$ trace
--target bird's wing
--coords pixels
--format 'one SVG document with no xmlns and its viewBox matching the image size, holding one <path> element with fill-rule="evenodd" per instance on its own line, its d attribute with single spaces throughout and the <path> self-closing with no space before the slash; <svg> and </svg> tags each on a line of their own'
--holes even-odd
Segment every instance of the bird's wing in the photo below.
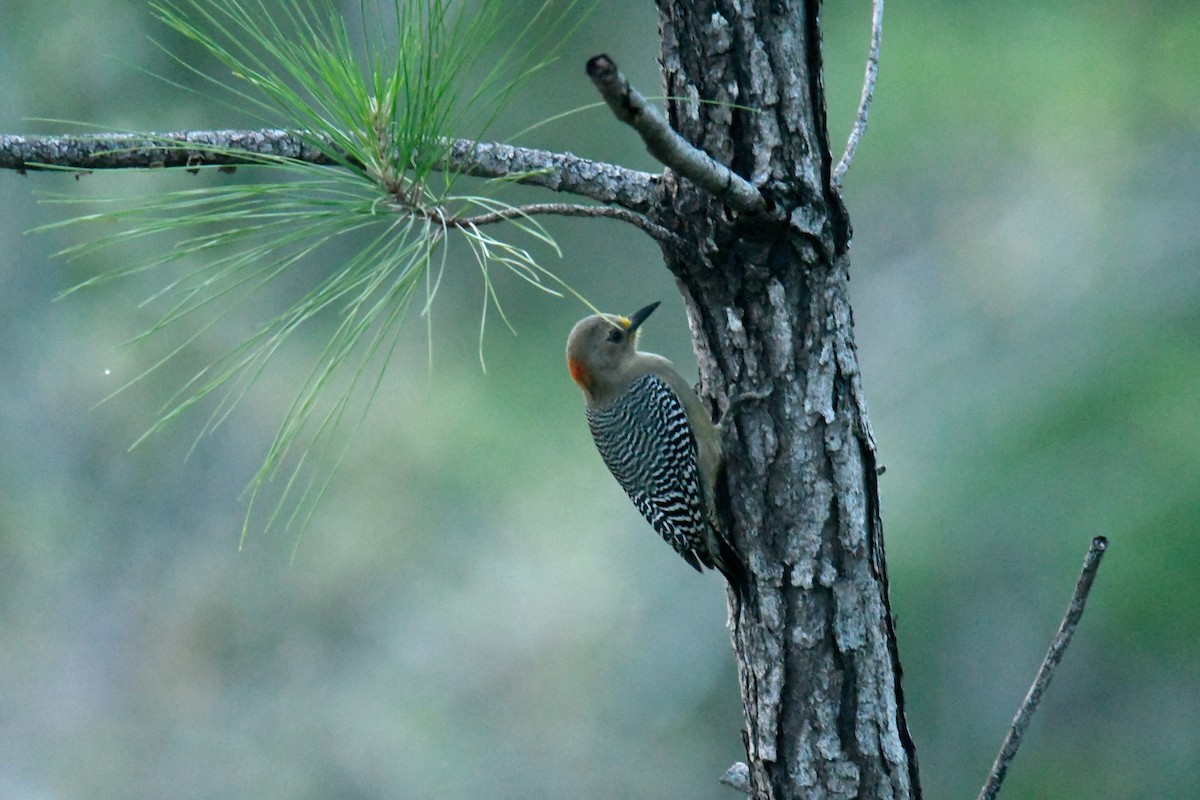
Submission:
<svg viewBox="0 0 1200 800">
<path fill-rule="evenodd" d="M 697 448 L 683 404 L 666 383 L 656 375 L 648 374 L 635 380 L 623 394 L 607 407 L 588 410 L 587 415 L 593 437 L 604 462 L 638 509 L 660 535 L 696 569 L 712 565 L 705 534 L 709 524 L 697 459 Z"/>
</svg>

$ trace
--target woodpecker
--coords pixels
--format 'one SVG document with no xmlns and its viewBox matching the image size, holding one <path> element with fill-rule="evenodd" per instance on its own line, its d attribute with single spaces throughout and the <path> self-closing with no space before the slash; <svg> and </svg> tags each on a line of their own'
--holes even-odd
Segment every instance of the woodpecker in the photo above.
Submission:
<svg viewBox="0 0 1200 800">
<path fill-rule="evenodd" d="M 603 461 L 646 520 L 697 572 L 706 567 L 720 570 L 740 598 L 745 577 L 742 562 L 716 526 L 714 491 L 722 456 L 719 429 L 712 422 L 698 396 L 666 358 L 636 349 L 639 327 L 659 305 L 657 301 L 626 317 L 609 314 L 588 316 L 576 324 L 568 337 L 566 357 L 570 375 L 583 392 L 587 422 Z"/>
</svg>

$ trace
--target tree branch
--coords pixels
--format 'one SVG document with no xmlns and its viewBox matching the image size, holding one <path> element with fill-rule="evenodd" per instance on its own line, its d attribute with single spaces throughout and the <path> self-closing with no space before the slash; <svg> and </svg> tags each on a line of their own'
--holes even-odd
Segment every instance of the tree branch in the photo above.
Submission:
<svg viewBox="0 0 1200 800">
<path fill-rule="evenodd" d="M 866 68 L 863 89 L 855 121 L 844 152 L 832 174 L 832 181 L 835 186 L 840 186 L 853 160 L 860 140 L 866 128 L 869 108 L 872 101 L 878 73 L 879 55 L 881 43 L 884 0 L 873 0 L 872 28 L 871 43 Z"/>
<path fill-rule="evenodd" d="M 537 215 L 551 215 L 581 217 L 600 217 L 614 219 L 632 224 L 638 227 L 661 244 L 683 249 L 685 243 L 682 238 L 644 216 L 623 208 L 608 206 L 559 203 L 540 203 L 512 207 L 493 212 L 464 217 L 454 217 L 446 220 L 446 224 L 451 227 L 469 227 L 496 223 L 515 218 Z"/>
<path fill-rule="evenodd" d="M 722 784 L 729 786 L 738 791 L 748 795 L 752 794 L 753 790 L 749 773 L 749 769 L 748 765 L 742 762 L 735 762 L 722 776 L 719 780 Z"/>
<path fill-rule="evenodd" d="M 0 136 L 0 168 L 25 171 L 55 168 L 87 170 L 174 167 L 229 166 L 260 163 L 267 158 L 286 158 L 324 166 L 336 166 L 339 162 L 305 138 L 283 130 L 227 130 L 48 137 Z M 510 178 L 519 183 L 543 187 L 617 205 L 641 215 L 657 206 L 658 176 L 564 153 L 458 139 L 450 141 L 445 157 L 435 168 L 483 178 Z"/>
<path fill-rule="evenodd" d="M 505 178 L 519 174 L 516 182 L 585 197 L 605 203 L 611 203 L 643 215 L 657 207 L 660 176 L 603 162 L 581 158 L 569 153 L 561 153 L 494 143 L 457 139 L 451 143 L 445 163 L 437 166 L 442 169 L 457 169 L 471 176 L 486 178 Z"/>
<path fill-rule="evenodd" d="M 650 154 L 665 165 L 735 210 L 757 214 L 767 213 L 768 203 L 755 186 L 690 143 L 670 127 L 666 121 L 627 80 L 608 56 L 601 54 L 590 59 L 587 64 L 587 74 L 617 118 L 634 128 L 642 139 Z"/>
<path fill-rule="evenodd" d="M 17 170 L 23 172 L 52 168 L 89 170 L 260 164 L 266 159 L 286 158 L 314 164 L 332 166 L 338 163 L 310 141 L 283 130 L 223 130 L 162 133 L 121 133 L 52 137 L 0 136 L 0 168 Z"/>
<path fill-rule="evenodd" d="M 979 796 L 979 800 L 994 800 L 1004 779 L 1009 765 L 1015 756 L 1023 736 L 1069 644 L 1084 611 L 1085 604 L 1108 543 L 1106 538 L 1101 536 L 1093 539 L 1086 555 L 1083 567 L 1066 614 L 1038 672 L 1033 683 L 1016 715 L 987 780 Z"/>
</svg>

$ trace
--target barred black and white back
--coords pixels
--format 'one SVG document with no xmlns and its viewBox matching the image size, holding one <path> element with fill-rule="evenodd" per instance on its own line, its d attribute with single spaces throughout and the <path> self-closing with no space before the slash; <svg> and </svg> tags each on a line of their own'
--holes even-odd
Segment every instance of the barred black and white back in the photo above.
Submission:
<svg viewBox="0 0 1200 800">
<path fill-rule="evenodd" d="M 655 374 L 646 374 L 636 379 L 611 405 L 586 410 L 590 430 L 603 460 L 640 512 L 658 533 L 698 571 L 716 566 L 709 543 L 712 539 L 710 518 L 699 469 L 696 443 L 683 404 L 667 384 Z"/>
</svg>

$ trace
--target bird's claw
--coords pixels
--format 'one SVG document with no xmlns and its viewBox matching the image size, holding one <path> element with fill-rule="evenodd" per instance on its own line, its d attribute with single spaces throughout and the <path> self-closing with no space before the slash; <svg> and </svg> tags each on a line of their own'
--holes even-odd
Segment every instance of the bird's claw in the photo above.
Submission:
<svg viewBox="0 0 1200 800">
<path fill-rule="evenodd" d="M 758 390 L 750 390 L 736 394 L 730 400 L 722 416 L 722 420 L 728 418 L 736 408 L 746 402 L 766 399 L 774 392 L 774 385 L 772 381 L 768 381 L 766 387 Z"/>
</svg>

